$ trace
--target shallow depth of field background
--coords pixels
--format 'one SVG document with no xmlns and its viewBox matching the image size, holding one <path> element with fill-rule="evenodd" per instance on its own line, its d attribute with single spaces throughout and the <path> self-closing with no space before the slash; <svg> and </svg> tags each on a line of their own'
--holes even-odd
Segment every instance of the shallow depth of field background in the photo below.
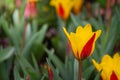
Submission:
<svg viewBox="0 0 120 80">
<path fill-rule="evenodd" d="M 77 80 L 78 75 L 78 64 L 74 57 L 72 53 L 72 50 L 68 41 L 62 29 L 62 27 L 66 27 L 67 31 L 70 32 L 75 32 L 75 29 L 80 25 L 84 27 L 89 22 L 92 26 L 93 31 L 100 29 L 102 30 L 102 33 L 96 43 L 95 49 L 92 55 L 88 58 L 84 60 L 83 59 L 82 68 L 83 66 L 82 75 L 82 79 L 85 80 L 100 80 L 100 74 L 95 68 L 92 63 L 91 59 L 93 58 L 98 62 L 100 62 L 102 57 L 106 54 L 113 56 L 115 53 L 120 51 L 120 0 L 84 0 L 84 2 L 78 14 L 75 14 L 72 9 L 68 18 L 64 20 L 56 13 L 56 8 L 50 5 L 50 0 L 37 0 L 36 5 L 36 11 L 35 16 L 25 16 L 24 14 L 27 0 L 0 0 L 0 80 Z"/>
</svg>

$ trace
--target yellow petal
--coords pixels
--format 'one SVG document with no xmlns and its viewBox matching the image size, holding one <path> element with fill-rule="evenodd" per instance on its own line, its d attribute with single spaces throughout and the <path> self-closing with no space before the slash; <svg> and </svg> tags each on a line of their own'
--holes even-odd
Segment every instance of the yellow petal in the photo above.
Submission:
<svg viewBox="0 0 120 80">
<path fill-rule="evenodd" d="M 115 53 L 113 57 L 113 59 L 119 59 L 120 57 L 119 53 Z"/>
<path fill-rule="evenodd" d="M 70 37 L 65 27 L 62 28 L 66 36 L 69 40 L 70 42 Z"/>
<path fill-rule="evenodd" d="M 75 14 L 78 14 L 80 11 L 83 4 L 84 0 L 74 0 L 75 2 L 73 8 Z"/>
<path fill-rule="evenodd" d="M 76 30 L 76 34 L 79 34 L 83 29 L 83 27 L 82 26 L 78 26 Z"/>
<path fill-rule="evenodd" d="M 96 35 L 95 42 L 101 34 L 102 31 L 100 30 L 98 30 L 94 33 L 96 33 Z"/>
<path fill-rule="evenodd" d="M 70 35 L 70 41 L 74 55 L 77 59 L 79 59 L 79 55 L 78 48 L 79 45 L 78 40 L 75 33 L 71 32 Z"/>
<path fill-rule="evenodd" d="M 108 80 L 110 79 L 106 79 L 109 78 L 107 74 L 106 73 L 105 74 L 103 70 L 101 73 L 101 76 L 102 80 Z"/>
<path fill-rule="evenodd" d="M 99 65 L 101 64 L 99 64 L 93 59 L 92 58 L 92 62 L 97 70 L 100 72 L 102 69 L 103 68 Z"/>
<path fill-rule="evenodd" d="M 112 62 L 112 60 L 111 56 L 107 55 L 104 55 L 102 59 L 101 63 L 105 63 Z M 111 64 L 110 63 L 110 65 L 111 65 Z"/>
<path fill-rule="evenodd" d="M 92 30 L 92 29 L 90 24 L 86 24 L 86 27 L 85 25 L 84 30 L 88 32 L 89 33 L 90 32 L 91 34 Z"/>
<path fill-rule="evenodd" d="M 51 0 L 50 3 L 51 6 L 57 6 L 58 2 L 59 4 L 58 0 Z"/>
<path fill-rule="evenodd" d="M 93 53 L 94 49 L 95 49 L 95 45 L 96 41 L 101 34 L 101 30 L 98 30 L 95 32 L 96 36 L 95 34 L 95 39 L 93 45 L 91 53 Z"/>
<path fill-rule="evenodd" d="M 76 40 L 75 34 L 71 32 L 70 35 L 68 33 L 64 27 L 63 26 L 63 30 L 65 34 L 69 41 L 70 41 L 71 47 L 73 51 L 75 58 L 78 59 L 78 54 L 76 46 L 77 46 L 76 43 L 77 45 L 75 38 Z"/>
</svg>

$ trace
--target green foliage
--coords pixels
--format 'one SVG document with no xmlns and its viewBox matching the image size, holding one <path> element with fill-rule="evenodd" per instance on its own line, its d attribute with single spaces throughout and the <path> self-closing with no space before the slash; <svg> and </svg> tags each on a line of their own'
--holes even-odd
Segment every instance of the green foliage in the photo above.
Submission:
<svg viewBox="0 0 120 80">
<path fill-rule="evenodd" d="M 3 50 L 0 51 L 0 62 L 2 62 L 6 60 L 11 57 L 14 53 L 15 49 L 11 47 L 10 47 L 8 48 L 7 48 Z"/>
<path fill-rule="evenodd" d="M 45 37 L 45 33 L 46 33 L 48 27 L 47 24 L 46 24 L 42 26 L 41 27 L 39 31 L 38 28 L 36 21 L 32 21 L 34 22 L 32 24 L 26 23 L 28 24 L 24 26 L 23 24 L 25 24 L 25 20 L 21 20 L 21 25 L 17 26 L 11 26 L 7 24 L 9 24 L 6 19 L 2 16 L 0 20 L 1 20 L 1 26 L 7 37 L 10 41 L 9 47 L 6 48 L 1 50 L 0 52 L 0 56 L 1 74 L 0 72 L 1 76 L 0 75 L 1 80 L 9 80 L 9 75 L 11 75 L 10 69 L 11 71 L 11 67 L 14 73 L 14 79 L 17 80 L 26 79 L 27 77 L 31 79 L 32 80 L 40 80 L 42 78 L 40 74 L 40 70 L 37 64 L 38 64 L 35 58 L 35 56 L 40 60 L 44 54 L 44 51 L 41 49 L 44 47 L 42 43 Z M 33 53 L 36 55 L 34 56 L 30 54 Z M 6 76 L 3 75 L 6 74 Z M 11 78 L 13 78 L 12 75 Z M 31 56 L 32 56 L 32 58 L 30 57 Z M 33 59 L 31 60 L 29 59 Z M 33 63 L 33 67 L 32 65 Z"/>
</svg>

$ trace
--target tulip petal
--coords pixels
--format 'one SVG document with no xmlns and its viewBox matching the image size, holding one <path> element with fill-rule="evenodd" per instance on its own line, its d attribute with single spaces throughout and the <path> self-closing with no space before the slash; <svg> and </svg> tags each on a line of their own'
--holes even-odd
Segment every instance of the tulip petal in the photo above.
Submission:
<svg viewBox="0 0 120 80">
<path fill-rule="evenodd" d="M 101 34 L 102 31 L 100 30 L 98 30 L 94 33 L 96 33 L 96 35 L 95 42 Z"/>
<path fill-rule="evenodd" d="M 63 4 L 59 4 L 59 8 L 58 12 L 60 17 L 64 17 L 65 11 L 64 13 L 64 9 L 62 5 Z"/>
<path fill-rule="evenodd" d="M 88 37 L 90 38 L 92 35 L 89 34 L 93 33 L 92 32 L 92 29 L 90 24 L 86 24 L 86 26 L 85 27 L 79 26 L 78 27 L 76 30 L 76 34 L 82 37 L 83 39 L 85 36 L 86 35 L 84 34 L 89 35 L 91 36 Z M 88 38 L 87 36 L 86 39 L 87 38 Z M 87 39 L 87 40 L 88 40 L 88 39 Z"/>
<path fill-rule="evenodd" d="M 77 48 L 79 46 L 78 41 L 77 37 L 76 39 L 76 34 L 72 32 L 70 34 L 70 41 L 71 45 L 74 55 L 77 59 L 79 58 L 79 54 Z"/>
<path fill-rule="evenodd" d="M 65 34 L 69 41 L 70 41 L 71 47 L 73 51 L 75 58 L 78 59 L 78 54 L 76 46 L 76 39 L 75 34 L 71 32 L 69 36 L 68 32 L 65 30 L 67 29 L 63 27 L 63 30 Z"/>
<path fill-rule="evenodd" d="M 120 59 L 119 53 L 115 53 L 115 56 L 114 54 L 113 59 Z"/>
<path fill-rule="evenodd" d="M 91 53 L 93 45 L 95 38 L 96 35 L 95 32 L 91 39 L 87 42 L 83 48 L 82 53 L 81 51 L 80 58 L 82 59 L 87 58 Z"/>
<path fill-rule="evenodd" d="M 70 42 L 70 37 L 65 27 L 62 28 L 66 36 L 69 40 Z"/>
<path fill-rule="evenodd" d="M 75 14 L 78 14 L 81 10 L 82 6 L 84 2 L 84 0 L 74 0 L 75 4 L 74 2 L 75 5 L 73 6 L 73 10 Z"/>
<path fill-rule="evenodd" d="M 110 77 L 110 80 L 118 80 L 117 76 L 113 70 L 112 73 Z"/>
<path fill-rule="evenodd" d="M 102 68 L 100 65 L 101 64 L 99 64 L 93 59 L 92 58 L 92 62 L 96 68 L 99 72 L 103 69 Z"/>
</svg>

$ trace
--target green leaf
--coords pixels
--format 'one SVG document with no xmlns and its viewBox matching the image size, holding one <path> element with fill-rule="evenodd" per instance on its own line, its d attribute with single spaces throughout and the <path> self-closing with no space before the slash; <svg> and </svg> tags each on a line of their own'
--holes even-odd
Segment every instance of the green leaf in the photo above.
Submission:
<svg viewBox="0 0 120 80">
<path fill-rule="evenodd" d="M 48 26 L 47 25 L 43 25 L 43 26 L 40 31 L 35 33 L 27 43 L 25 46 L 22 54 L 25 56 L 29 55 L 27 54 L 29 53 L 31 52 L 29 52 L 34 42 L 41 44 L 45 36 L 46 31 Z"/>
<path fill-rule="evenodd" d="M 115 14 L 112 19 L 112 24 L 111 22 L 110 30 L 108 34 L 109 34 L 108 37 L 108 43 L 106 47 L 105 53 L 111 53 L 113 51 L 115 43 L 116 43 L 117 37 L 119 30 L 118 29 L 119 25 L 118 27 L 119 23 L 119 20 L 117 18 L 119 17 Z"/>
<path fill-rule="evenodd" d="M 47 53 L 49 58 L 54 64 L 58 69 L 59 70 L 61 75 L 64 76 L 65 76 L 65 74 L 64 65 L 56 55 L 54 55 L 54 51 L 52 50 L 50 51 L 46 49 L 45 50 Z"/>
<path fill-rule="evenodd" d="M 31 80 L 40 80 L 40 76 L 38 75 L 41 74 L 35 71 L 35 70 L 31 65 L 26 59 L 26 58 L 23 57 L 25 56 L 19 55 L 18 54 L 17 58 L 23 70 L 23 71 L 25 74 L 30 76 Z"/>
<path fill-rule="evenodd" d="M 16 28 L 18 27 L 11 27 L 9 30 L 9 37 L 17 52 L 20 52 L 21 45 L 20 47 L 21 39 L 21 35 L 19 34 L 21 34 L 19 29 Z"/>
<path fill-rule="evenodd" d="M 97 73 L 95 78 L 93 79 L 96 80 L 100 80 L 100 73 Z"/>
<path fill-rule="evenodd" d="M 3 18 L 5 17 L 1 17 L 0 20 L 0 24 L 1 24 L 3 29 L 8 36 L 9 34 L 9 30 L 7 21 Z"/>
<path fill-rule="evenodd" d="M 78 80 L 78 61 L 76 60 L 74 60 L 74 80 Z"/>
<path fill-rule="evenodd" d="M 95 29 L 96 30 L 101 28 L 99 27 L 103 27 L 102 26 L 98 26 L 99 23 L 98 23 L 96 19 L 92 18 L 89 20 L 89 21 Z"/>
<path fill-rule="evenodd" d="M 87 80 L 89 79 L 91 75 L 94 70 L 94 66 L 92 64 L 91 66 L 87 66 L 89 67 L 83 72 L 83 77 Z"/>
<path fill-rule="evenodd" d="M 14 68 L 14 79 L 17 80 L 21 80 L 21 79 L 20 75 L 16 66 Z"/>
<path fill-rule="evenodd" d="M 39 71 L 40 71 L 38 66 L 37 63 L 36 59 L 35 58 L 33 54 L 32 57 L 32 58 L 34 66 L 36 71 L 39 75 L 40 77 Z"/>
<path fill-rule="evenodd" d="M 47 62 L 50 67 L 52 70 L 54 76 L 54 80 L 63 80 L 61 79 L 60 79 L 59 75 L 53 66 L 49 59 L 47 59 Z"/>
<path fill-rule="evenodd" d="M 5 66 L 7 65 L 3 62 L 4 63 L 0 63 L 0 80 L 9 80 L 9 74 L 10 76 L 8 66 Z"/>
<path fill-rule="evenodd" d="M 48 25 L 46 23 L 45 26 L 44 24 L 39 32 L 38 38 L 36 38 L 35 42 L 40 44 L 40 42 L 41 44 L 45 36 L 46 30 L 47 32 Z"/>
<path fill-rule="evenodd" d="M 76 19 L 75 20 L 75 16 L 72 14 L 70 14 L 72 20 L 75 26 L 78 26 L 79 25 Z"/>
<path fill-rule="evenodd" d="M 23 57 L 25 56 L 18 55 L 17 58 L 20 64 L 23 69 L 23 71 L 27 72 L 25 73 L 30 73 L 34 72 L 34 70 L 30 63 Z"/>
<path fill-rule="evenodd" d="M 105 28 L 104 30 L 105 27 L 104 28 L 102 17 L 100 13 L 99 12 L 98 17 L 99 27 L 103 30 L 101 31 L 105 31 Z"/>
<path fill-rule="evenodd" d="M 0 62 L 4 62 L 2 61 L 6 60 L 11 57 L 14 53 L 15 49 L 13 47 L 9 47 L 1 51 L 0 52 Z"/>
<path fill-rule="evenodd" d="M 26 26 L 25 39 L 26 44 L 30 39 L 32 34 L 31 27 L 31 26 L 29 22 Z"/>
</svg>

